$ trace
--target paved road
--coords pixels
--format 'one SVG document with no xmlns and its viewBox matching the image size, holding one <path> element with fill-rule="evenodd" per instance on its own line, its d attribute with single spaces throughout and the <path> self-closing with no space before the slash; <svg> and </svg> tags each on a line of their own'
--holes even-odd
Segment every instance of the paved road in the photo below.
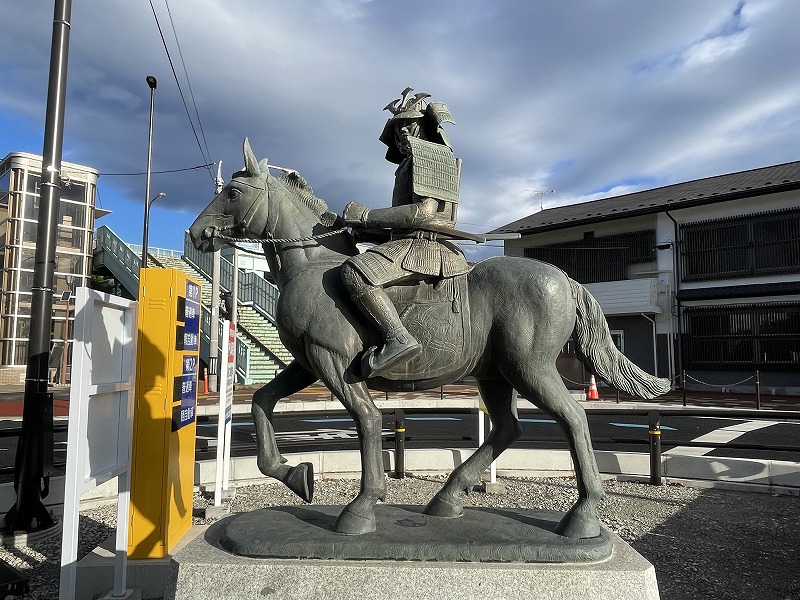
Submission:
<svg viewBox="0 0 800 600">
<path fill-rule="evenodd" d="M 724 445 L 719 449 L 680 448 L 680 452 L 720 456 L 765 458 L 764 454 L 757 451 L 731 448 L 730 444 L 771 444 L 797 446 L 800 431 L 796 423 L 766 422 L 754 419 L 728 419 L 716 421 L 700 418 L 687 418 L 670 417 L 662 419 L 664 451 L 673 451 L 670 441 L 707 440 Z M 355 433 L 353 425 L 342 412 L 315 419 L 299 418 L 278 426 L 279 445 L 289 451 L 307 445 L 311 439 L 319 442 L 349 439 L 355 448 Z M 475 447 L 477 425 L 463 414 L 420 416 L 408 415 L 409 448 L 432 445 L 430 439 L 446 428 L 451 439 L 438 442 L 442 445 Z M 646 439 L 646 423 L 643 418 L 599 418 L 591 417 L 592 436 L 598 448 L 645 451 L 647 447 L 623 443 L 628 439 Z M 456 402 L 475 401 L 477 391 L 474 385 L 461 383 L 426 392 L 375 394 L 375 398 L 402 405 L 405 399 L 442 399 Z M 682 392 L 672 392 L 654 402 L 644 403 L 623 395 L 617 405 L 615 393 L 601 387 L 601 401 L 583 403 L 590 415 L 593 409 L 629 406 L 634 402 L 655 408 L 681 407 L 683 402 Z M 689 394 L 687 405 L 696 407 L 755 408 L 757 399 L 752 395 L 719 394 L 694 392 Z M 19 426 L 23 403 L 23 387 L 0 387 L 0 423 L 0 429 Z M 553 437 L 563 439 L 556 425 L 542 415 L 531 415 L 520 409 L 526 437 Z M 331 399 L 329 390 L 321 386 L 312 386 L 280 402 L 278 409 Z M 255 388 L 241 387 L 236 390 L 234 404 L 238 422 L 249 422 L 249 401 Z M 762 398 L 762 407 L 766 410 L 800 410 L 800 398 L 767 396 Z M 0 468 L 13 466 L 16 444 L 16 437 L 0 438 Z M 54 387 L 54 412 L 57 418 L 68 415 L 69 387 Z M 234 442 L 252 444 L 252 430 L 244 426 L 235 428 Z M 63 462 L 65 455 L 65 434 L 56 434 L 56 462 Z M 211 409 L 218 399 L 213 395 L 200 393 L 197 407 Z M 795 450 L 773 454 L 772 458 L 799 461 L 800 454 Z M 564 447 L 563 443 L 523 442 L 516 447 Z M 203 445 L 203 436 L 215 433 L 215 427 L 207 428 L 200 424 L 198 448 Z M 384 426 L 388 436 L 393 429 L 393 423 L 388 416 Z M 452 440 L 453 435 L 463 436 L 463 441 Z M 206 451 L 204 458 L 214 453 Z M 520 401 L 521 408 L 528 403 Z"/>
<path fill-rule="evenodd" d="M 701 455 L 800 461 L 800 423 L 774 420 L 670 416 L 661 420 L 663 452 Z M 276 419 L 276 436 L 282 452 L 290 452 L 310 448 L 317 450 L 356 449 L 358 445 L 354 422 L 344 413 L 322 416 L 286 415 Z M 477 415 L 460 412 L 449 414 L 415 414 L 406 416 L 406 448 L 447 447 L 476 447 L 478 434 Z M 635 452 L 647 452 L 647 422 L 645 417 L 595 414 L 589 411 L 589 422 L 595 449 Z M 566 448 L 563 435 L 555 422 L 544 415 L 530 411 L 519 411 L 524 433 L 514 448 Z M 249 415 L 235 415 L 233 431 L 233 456 L 254 455 L 254 428 Z M 214 459 L 216 449 L 216 422 L 199 420 L 196 459 L 201 460 Z M 10 469 L 14 464 L 17 438 L 0 436 L 0 469 Z M 66 457 L 66 432 L 56 432 L 55 437 L 55 464 L 63 464 Z M 385 448 L 393 448 L 394 419 L 386 415 L 384 422 Z M 773 445 L 787 447 L 786 451 L 773 451 L 733 448 L 729 444 Z M 0 420 L 0 432 L 19 426 L 19 420 Z M 705 442 L 709 445 L 700 448 L 681 446 L 686 441 Z M 11 475 L 0 476 L 0 482 L 11 480 Z"/>
<path fill-rule="evenodd" d="M 662 450 L 666 453 L 689 453 L 701 455 L 800 461 L 800 423 L 769 420 L 671 416 L 662 419 Z M 311 447 L 318 450 L 357 448 L 357 435 L 353 421 L 343 413 L 325 416 L 284 415 L 276 420 L 276 437 L 280 448 L 287 453 Z M 476 414 L 453 413 L 449 414 L 415 414 L 406 416 L 406 447 L 411 448 L 438 447 L 477 447 L 478 426 Z M 588 414 L 593 443 L 597 449 L 642 452 L 648 452 L 648 425 L 646 417 Z M 520 410 L 520 419 L 523 425 L 523 437 L 513 446 L 519 448 L 566 448 L 563 435 L 555 421 L 540 413 Z M 234 457 L 253 454 L 254 428 L 249 415 L 236 415 L 232 432 Z M 207 459 L 214 456 L 216 445 L 216 422 L 201 422 L 198 426 L 198 458 Z M 724 447 L 724 444 L 761 444 L 787 447 L 786 451 L 770 451 Z M 394 422 L 391 416 L 385 416 L 383 432 L 387 440 L 385 447 L 393 448 Z M 705 442 L 710 445 L 702 448 L 680 446 L 686 442 Z M 722 448 L 713 448 L 717 444 L 723 444 Z"/>
</svg>

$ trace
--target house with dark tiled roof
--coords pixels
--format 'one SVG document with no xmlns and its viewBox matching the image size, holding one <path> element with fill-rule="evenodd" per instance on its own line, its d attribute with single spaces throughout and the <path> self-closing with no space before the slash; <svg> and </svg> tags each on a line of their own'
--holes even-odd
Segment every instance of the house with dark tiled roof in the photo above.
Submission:
<svg viewBox="0 0 800 600">
<path fill-rule="evenodd" d="M 505 240 L 505 254 L 541 260 L 558 266 L 587 287 L 603 305 L 615 341 L 634 362 L 650 372 L 679 381 L 685 372 L 688 387 L 709 390 L 753 390 L 757 372 L 765 392 L 800 394 L 800 161 L 691 181 L 590 202 L 546 209 L 496 229 L 493 233 L 520 233 L 520 239 Z M 572 377 L 562 372 L 567 380 L 582 376 L 572 371 Z"/>
</svg>

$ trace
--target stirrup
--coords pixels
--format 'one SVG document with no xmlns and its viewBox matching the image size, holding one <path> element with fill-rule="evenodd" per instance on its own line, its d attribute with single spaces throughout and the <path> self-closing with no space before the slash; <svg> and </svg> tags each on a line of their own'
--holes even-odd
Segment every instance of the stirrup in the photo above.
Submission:
<svg viewBox="0 0 800 600">
<path fill-rule="evenodd" d="M 396 365 L 406 362 L 421 352 L 422 346 L 410 335 L 389 338 L 382 348 L 371 347 L 364 355 L 361 362 L 362 373 L 365 378 L 375 377 L 389 370 Z M 398 337 L 403 337 L 407 341 L 401 341 Z"/>
</svg>

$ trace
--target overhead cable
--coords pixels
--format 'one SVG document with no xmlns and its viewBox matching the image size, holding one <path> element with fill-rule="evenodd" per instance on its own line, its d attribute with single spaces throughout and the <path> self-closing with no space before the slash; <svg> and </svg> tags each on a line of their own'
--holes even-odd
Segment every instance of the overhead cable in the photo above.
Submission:
<svg viewBox="0 0 800 600">
<path fill-rule="evenodd" d="M 156 12 L 152 0 L 149 0 L 151 8 L 171 69 L 188 118 L 199 149 L 204 160 L 208 163 L 212 162 L 210 158 L 206 153 L 201 143 L 195 126 L 187 105 L 186 99 L 179 81 L 175 67 L 171 56 Z M 213 180 L 214 178 L 213 173 L 209 167 L 208 171 Z"/>
<path fill-rule="evenodd" d="M 163 174 L 183 172 L 188 171 L 202 169 L 208 169 L 216 163 L 208 163 L 186 168 L 155 171 L 151 171 L 152 174 Z M 118 173 L 105 173 L 101 172 L 101 176 L 107 177 L 108 176 L 135 176 L 146 175 L 146 172 Z"/>
</svg>

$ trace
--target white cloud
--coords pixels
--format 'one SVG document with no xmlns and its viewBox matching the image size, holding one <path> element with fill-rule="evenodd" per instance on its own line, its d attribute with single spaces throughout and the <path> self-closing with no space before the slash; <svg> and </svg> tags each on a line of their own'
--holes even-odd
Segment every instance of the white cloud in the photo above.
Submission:
<svg viewBox="0 0 800 600">
<path fill-rule="evenodd" d="M 701 65 L 705 65 L 730 58 L 743 49 L 749 37 L 749 33 L 746 30 L 732 35 L 717 37 L 701 41 L 685 51 L 683 58 L 684 67 L 688 69 Z"/>
<path fill-rule="evenodd" d="M 785 0 L 643 3 L 638 0 L 611 0 L 601 3 L 538 3 L 525 0 L 491 3 L 478 0 L 409 1 L 404 4 L 339 0 L 280 3 L 251 0 L 200 0 L 171 7 L 212 160 L 222 160 L 225 178 L 241 166 L 241 141 L 247 134 L 257 155 L 301 170 L 318 193 L 336 210 L 352 199 L 376 207 L 390 204 L 393 166 L 383 160 L 385 148 L 376 140 L 387 117 L 381 108 L 409 85 L 449 104 L 457 124 L 448 128 L 456 154 L 464 159 L 460 214 L 464 229 L 485 231 L 553 205 L 621 193 L 640 185 L 659 185 L 800 158 L 795 126 L 800 120 L 800 99 L 795 91 L 800 65 L 790 57 L 800 55 L 800 3 Z M 143 170 L 149 91 L 143 78 L 150 73 L 158 77 L 154 163 L 156 169 L 186 168 L 203 162 L 148 5 L 133 3 L 73 4 L 66 138 L 71 158 L 107 172 L 137 172 Z M 42 122 L 53 9 L 41 3 L 7 0 L 3 6 L 6 23 L 25 22 L 25 28 L 7 28 L 0 40 L 0 70 L 5 84 L 0 93 L 0 118 Z M 192 172 L 183 175 L 154 177 L 154 185 L 163 187 L 176 211 L 171 225 L 176 242 L 153 242 L 180 247 L 187 215 L 206 204 L 212 187 L 208 173 Z M 103 198 L 120 200 L 113 227 L 138 238 L 130 207 L 138 207 L 143 183 L 136 179 L 101 178 Z M 177 69 L 180 64 L 165 9 L 155 2 Z M 554 189 L 558 193 L 541 198 L 528 191 Z M 14 140 L 3 139 L 5 152 L 18 149 Z M 170 236 L 167 225 L 153 234 Z"/>
</svg>

